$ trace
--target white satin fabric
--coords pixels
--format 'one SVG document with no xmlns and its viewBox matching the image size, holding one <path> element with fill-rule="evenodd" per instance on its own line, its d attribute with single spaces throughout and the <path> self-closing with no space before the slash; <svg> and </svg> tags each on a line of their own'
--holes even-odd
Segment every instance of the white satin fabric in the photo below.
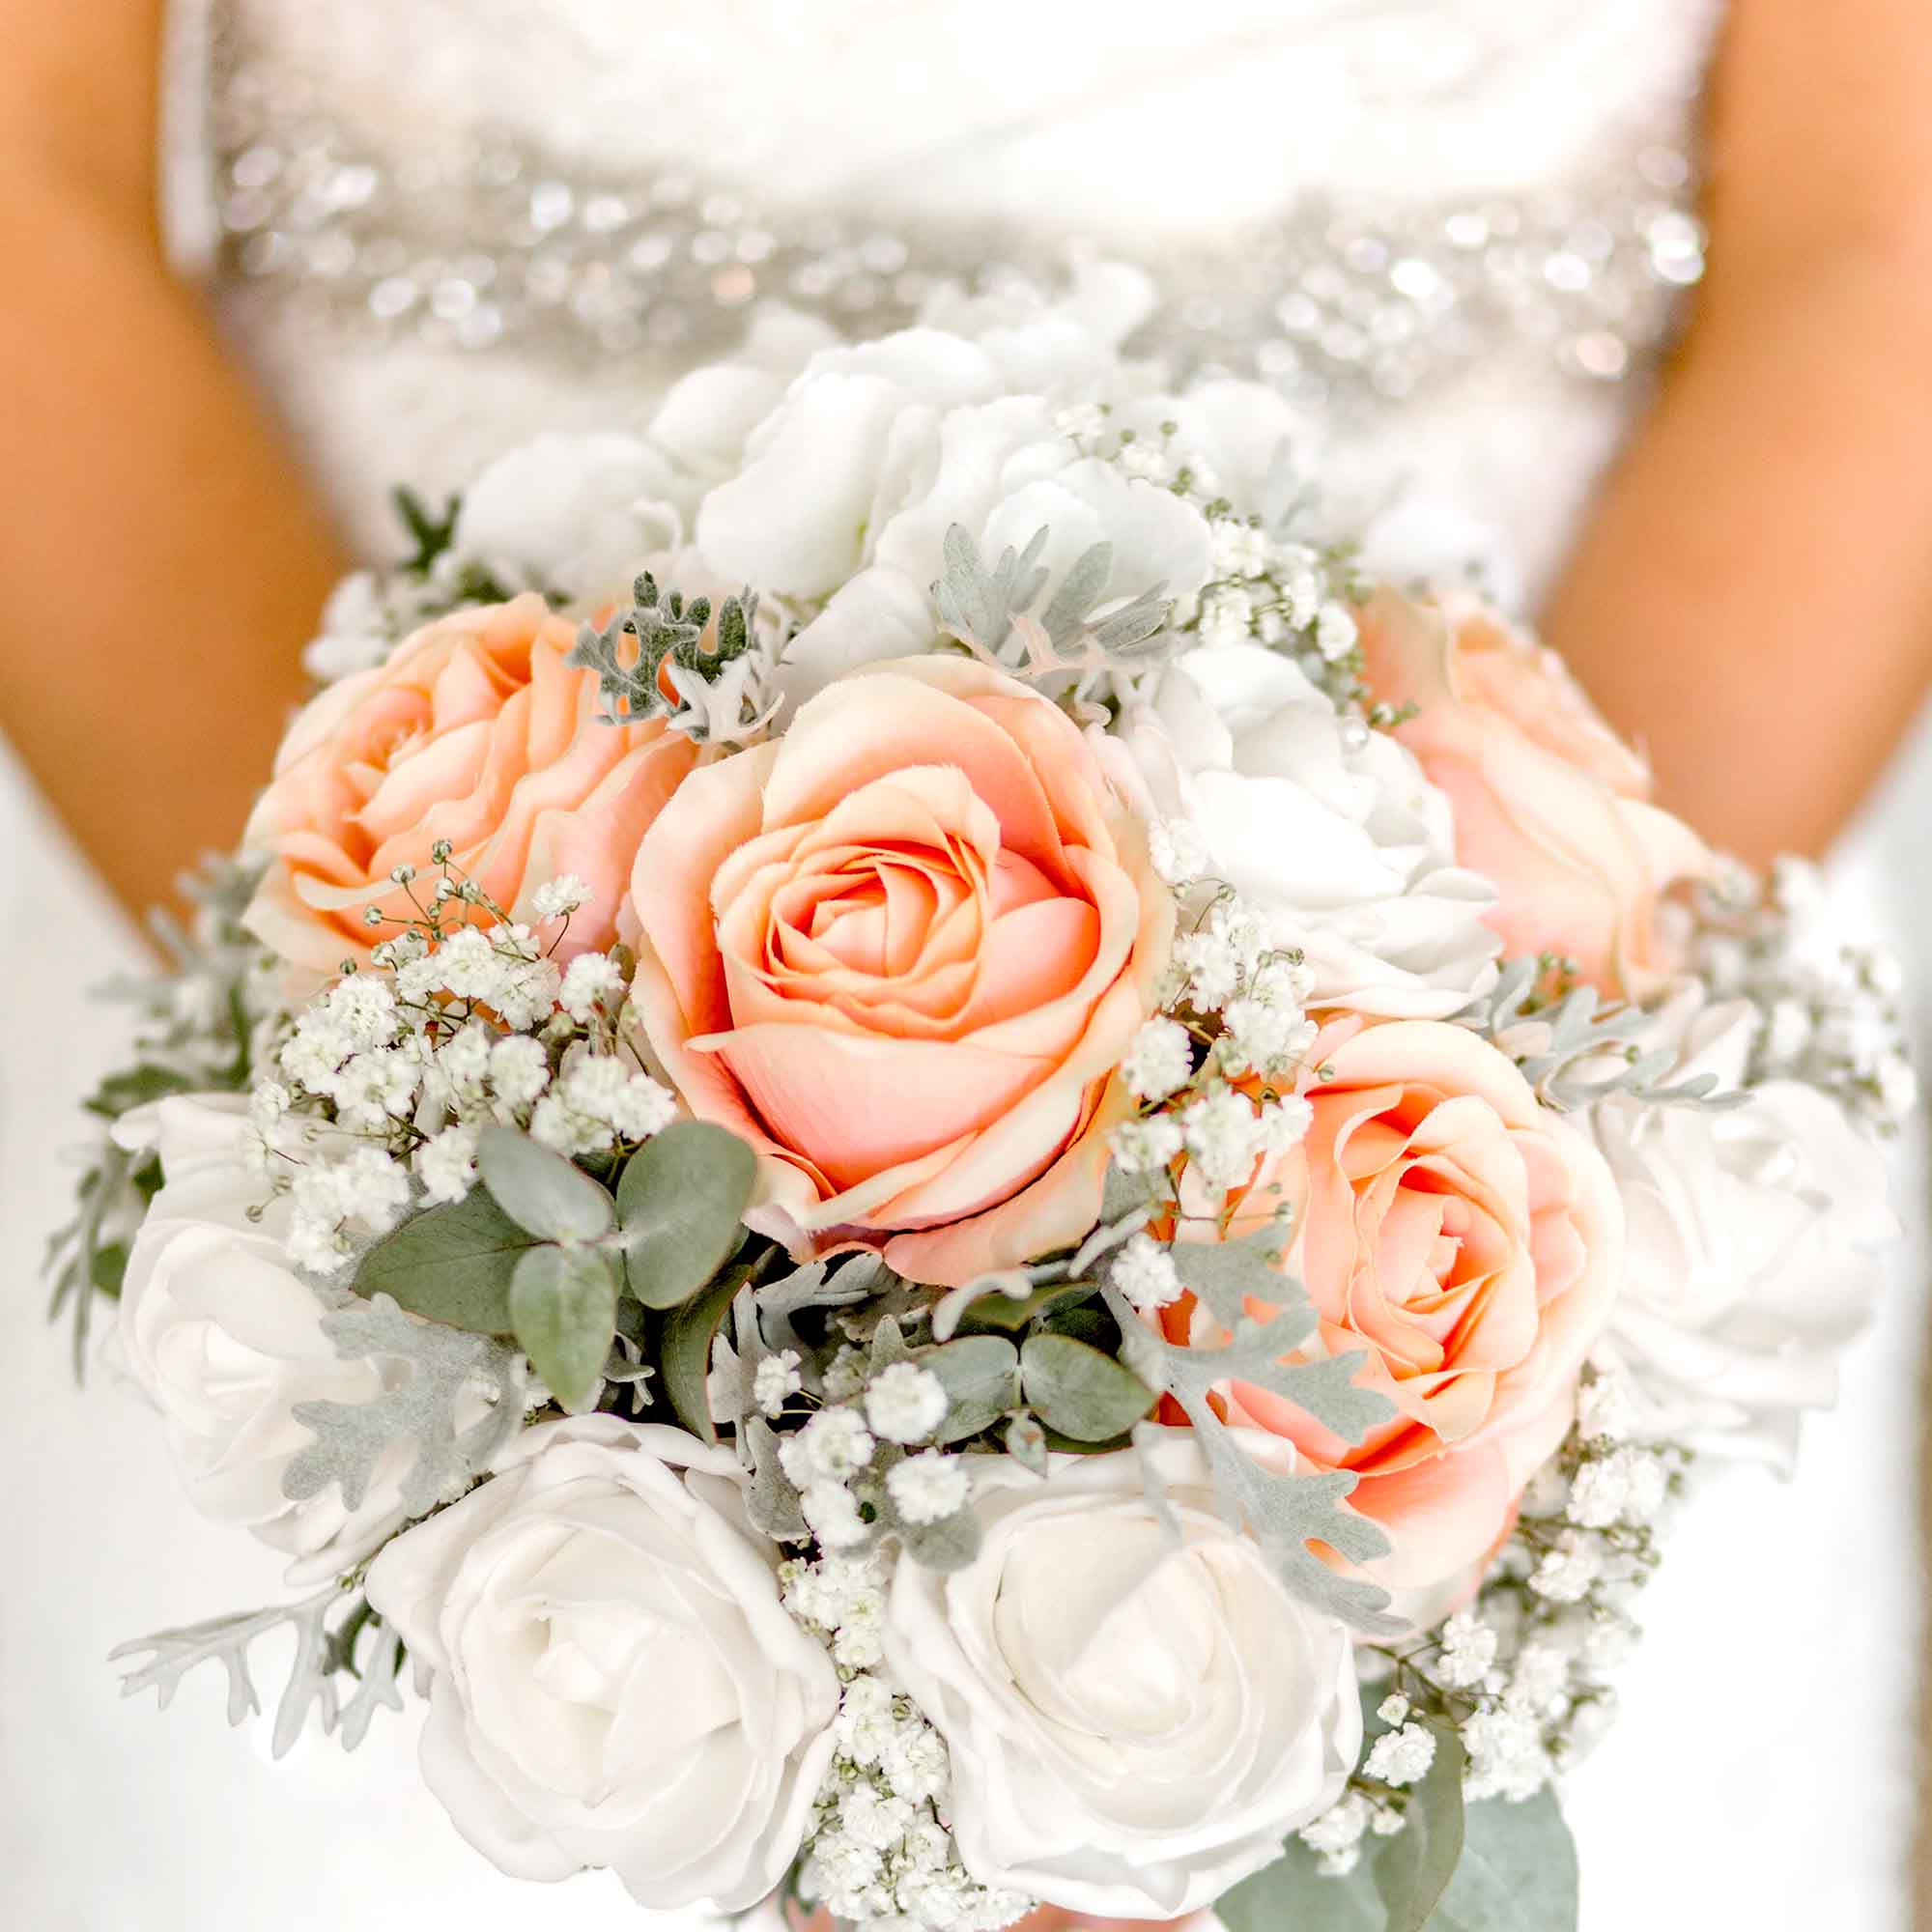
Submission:
<svg viewBox="0 0 1932 1932">
<path fill-rule="evenodd" d="M 1307 189 L 1515 192 L 1565 175 L 1634 124 L 1685 119 L 1716 13 L 1712 0 L 1125 0 L 1104 9 L 1053 0 L 237 0 L 257 42 L 318 100 L 389 156 L 490 125 L 607 163 L 695 153 L 773 201 L 853 204 L 912 224 L 931 206 L 1094 233 L 1129 256 L 1261 216 Z M 70 1385 L 62 1339 L 41 1331 L 38 1251 L 67 1208 L 69 1109 L 117 1051 L 117 1019 L 83 1003 L 80 988 L 136 961 L 136 942 L 10 765 L 0 762 L 8 942 L 0 1032 L 0 1200 L 10 1398 L 0 1408 L 7 1585 L 0 1604 L 0 1859 L 12 1922 L 71 1932 L 239 1932 L 344 1925 L 408 1932 L 427 1922 L 491 1932 L 561 1912 L 575 1932 L 650 1924 L 604 1874 L 546 1894 L 498 1876 L 460 1842 L 413 1773 L 414 1714 L 384 1717 L 356 1758 L 312 1737 L 271 1768 L 263 1724 L 227 1731 L 218 1679 L 192 1680 L 168 1717 L 117 1703 L 104 1653 L 116 1640 L 279 1596 L 269 1552 L 191 1517 L 167 1469 L 159 1431 L 99 1363 L 84 1395 Z M 1795 1483 L 1740 1473 L 1689 1512 L 1649 1602 L 1650 1641 L 1628 1672 L 1625 1719 L 1568 1798 L 1584 1857 L 1586 1932 L 1739 1925 L 1902 1932 L 1917 1634 L 1914 1386 L 1922 1309 L 1914 1264 L 1852 1362 L 1840 1409 L 1814 1422 Z M 298 432 L 313 475 L 358 530 L 392 481 L 454 484 L 492 448 L 537 426 L 632 423 L 650 412 L 650 385 L 613 396 L 527 352 L 456 355 L 316 332 L 270 307 L 230 301 L 230 321 Z M 1518 343 L 1348 455 L 1360 473 L 1412 480 L 1501 532 L 1533 584 L 1551 568 L 1637 398 L 1634 387 L 1581 385 Z M 176 241 L 189 268 L 207 234 L 195 6 L 178 12 L 169 159 Z M 1863 866 L 1882 890 L 1915 814 L 1908 799 L 1866 834 Z"/>
</svg>

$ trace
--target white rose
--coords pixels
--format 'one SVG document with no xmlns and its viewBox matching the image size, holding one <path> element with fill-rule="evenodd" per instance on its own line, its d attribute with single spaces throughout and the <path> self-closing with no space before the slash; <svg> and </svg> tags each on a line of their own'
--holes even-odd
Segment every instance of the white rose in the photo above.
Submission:
<svg viewBox="0 0 1932 1932">
<path fill-rule="evenodd" d="M 480 473 L 464 496 L 451 546 L 458 555 L 482 562 L 509 584 L 563 593 L 575 603 L 591 604 L 627 595 L 636 574 L 655 554 L 676 543 L 679 518 L 666 505 L 675 480 L 666 456 L 635 436 L 607 434 L 545 434 L 505 453 Z"/>
<path fill-rule="evenodd" d="M 1747 1104 L 1729 1110 L 1643 1105 L 1624 1095 L 1598 1102 L 1587 1122 L 1617 1180 L 1629 1224 L 1624 1284 L 1596 1358 L 1629 1376 L 1644 1433 L 1714 1455 L 1758 1460 L 1788 1469 L 1796 1450 L 1800 1411 L 1835 1401 L 1838 1356 L 1868 1317 L 1881 1275 L 1872 1253 L 1896 1235 L 1881 1153 L 1830 1098 L 1797 1082 L 1773 1082 L 1751 1089 Z M 1659 1029 L 1682 1041 L 1676 1080 L 1710 1070 L 1729 1089 L 1743 1076 L 1756 1017 L 1742 1001 L 1703 1009 L 1695 995 L 1671 1003 Z"/>
<path fill-rule="evenodd" d="M 1157 677 L 1144 703 L 1123 715 L 1103 756 L 1144 811 L 1192 825 L 1207 856 L 1208 874 L 1231 885 L 1272 924 L 1280 943 L 1301 947 L 1317 980 L 1309 1004 L 1406 1019 L 1441 1019 L 1460 1009 L 1491 981 L 1499 941 L 1484 921 L 1494 892 L 1482 876 L 1454 865 L 1450 804 L 1393 737 L 1344 720 L 1296 665 L 1258 643 L 1239 642 L 1196 648 Z"/>
<path fill-rule="evenodd" d="M 901 1558 L 892 1581 L 885 1634 L 888 1662 L 952 1748 L 951 1818 L 963 1864 L 978 1880 L 1080 1912 L 1163 1919 L 1196 1911 L 1279 1856 L 1282 1839 L 1335 1799 L 1354 1765 L 1362 1734 L 1350 1633 L 1289 1596 L 1259 1548 L 1222 1520 L 1196 1445 L 1179 1435 L 1154 1451 L 1183 1540 L 1175 1546 L 1144 1493 L 1137 1456 L 1057 1457 L 1044 1485 L 1007 1459 L 976 1459 L 976 1501 L 985 1544 L 970 1568 L 942 1576 Z"/>
<path fill-rule="evenodd" d="M 303 1583 L 340 1573 L 368 1555 L 406 1520 L 399 1490 L 413 1449 L 399 1442 L 380 1461 L 360 1505 L 350 1511 L 334 1484 L 303 1502 L 285 1497 L 281 1483 L 291 1460 L 316 1439 L 293 1415 L 303 1402 L 367 1403 L 384 1391 L 384 1371 L 368 1358 L 342 1359 L 321 1327 L 326 1307 L 289 1264 L 282 1244 L 290 1210 L 285 1197 L 250 1220 L 270 1192 L 260 1168 L 249 1163 L 245 1101 L 239 1095 L 173 1096 L 125 1117 L 115 1131 L 124 1146 L 156 1151 L 165 1177 L 131 1247 L 117 1314 L 122 1353 L 135 1378 L 162 1412 L 172 1454 L 194 1506 L 211 1519 L 240 1524 L 293 1558 L 289 1580 Z"/>
<path fill-rule="evenodd" d="M 1075 559 L 1100 542 L 1112 544 L 1114 566 L 1098 601 L 1118 604 L 1162 584 L 1177 598 L 1198 591 L 1210 566 L 1211 543 L 1205 518 L 1168 490 L 1087 454 L 1057 423 L 1059 405 L 1122 375 L 1111 348 L 1069 304 L 1019 326 L 989 327 L 977 338 L 926 326 L 814 355 L 767 414 L 747 433 L 741 464 L 704 497 L 696 516 L 696 545 L 708 569 L 817 611 L 787 650 L 784 685 L 796 702 L 863 664 L 928 648 L 939 628 L 930 589 L 944 572 L 943 538 L 954 524 L 970 532 L 989 566 L 1008 546 L 1020 551 L 1044 527 L 1045 602 Z M 741 370 L 726 377 L 722 405 L 740 412 L 768 390 Z M 689 443 L 682 405 L 652 433 Z"/>
<path fill-rule="evenodd" d="M 796 1853 L 831 1753 L 839 1685 L 828 1655 L 781 1606 L 774 1548 L 748 1526 L 736 1456 L 674 1429 L 593 1414 L 529 1429 L 504 1453 L 494 1479 L 388 1545 L 368 1571 L 368 1598 L 434 1676 L 421 1749 L 423 1775 L 466 1838 L 509 1875 L 554 1882 L 586 1867 L 611 1867 L 643 1906 L 668 1910 L 702 1901 L 724 1913 L 751 1907 L 780 1881 Z"/>
</svg>

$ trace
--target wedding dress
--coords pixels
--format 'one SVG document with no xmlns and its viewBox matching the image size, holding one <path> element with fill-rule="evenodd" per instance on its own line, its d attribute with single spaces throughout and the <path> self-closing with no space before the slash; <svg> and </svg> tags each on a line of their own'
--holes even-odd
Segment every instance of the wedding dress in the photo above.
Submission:
<svg viewBox="0 0 1932 1932">
<path fill-rule="evenodd" d="M 1026 0 L 205 0 L 176 9 L 166 96 L 169 229 L 184 271 L 203 280 L 348 528 L 374 552 L 390 485 L 451 489 L 495 450 L 538 428 L 641 425 L 670 377 L 727 347 L 749 312 L 776 299 L 862 333 L 903 323 L 939 285 L 1045 286 L 1079 250 L 1145 268 L 1162 296 L 1139 347 L 1268 377 L 1299 402 L 1338 488 L 1458 506 L 1457 553 L 1403 555 L 1403 515 L 1388 517 L 1394 560 L 1435 569 L 1475 558 L 1532 600 L 1565 549 L 1702 262 L 1690 139 L 1717 0 L 1116 0 L 1106 9 Z M 9 1532 L 4 1859 L 18 1923 L 108 1932 L 251 1932 L 267 1926 L 518 1926 L 548 1911 L 585 1930 L 641 1919 L 605 1874 L 545 1895 L 498 1876 L 462 1845 L 413 1776 L 412 1719 L 384 1718 L 355 1759 L 313 1740 L 272 1770 L 258 1731 L 226 1732 L 214 1683 L 193 1684 L 170 1718 L 116 1705 L 102 1653 L 114 1639 L 278 1596 L 268 1554 L 190 1517 L 147 1417 L 111 1388 L 72 1393 L 56 1345 L 34 1334 L 28 1260 L 66 1185 L 46 1127 L 115 1048 L 75 989 L 133 958 L 129 938 L 15 779 L 3 772 L 13 932 L 39 935 L 34 955 L 10 961 L 0 1172 L 14 1369 L 3 1453 L 22 1519 Z M 1750 1473 L 1720 1483 L 1684 1520 L 1650 1601 L 1648 1645 L 1628 1670 L 1625 1719 L 1566 1798 L 1583 1851 L 1586 1926 L 1903 1927 L 1915 1621 L 1911 1390 L 1921 1308 L 1902 1278 L 1791 1487 Z"/>
</svg>

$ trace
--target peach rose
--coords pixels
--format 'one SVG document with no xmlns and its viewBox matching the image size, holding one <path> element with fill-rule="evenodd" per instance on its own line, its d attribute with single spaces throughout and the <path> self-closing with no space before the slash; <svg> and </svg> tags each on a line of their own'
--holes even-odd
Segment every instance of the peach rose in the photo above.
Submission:
<svg viewBox="0 0 1932 1932">
<path fill-rule="evenodd" d="M 1420 605 L 1384 590 L 1359 613 L 1369 680 L 1378 698 L 1418 710 L 1396 733 L 1453 805 L 1458 861 L 1491 877 L 1500 895 L 1488 919 L 1515 955 L 1550 951 L 1577 959 L 1586 980 L 1606 994 L 1641 1000 L 1657 992 L 1677 967 L 1676 949 L 1658 912 L 1673 886 L 1713 876 L 1714 857 L 1690 829 L 1650 802 L 1651 778 L 1644 760 L 1613 733 L 1556 656 L 1468 599 Z"/>
<path fill-rule="evenodd" d="M 650 1045 L 693 1113 L 741 1133 L 761 1154 L 759 1224 L 800 1252 L 881 1236 L 888 1263 L 918 1280 L 951 1286 L 1078 1240 L 1097 1215 L 1109 1126 L 1130 1107 L 1110 1076 L 1151 1005 L 1172 940 L 1173 901 L 1147 863 L 1141 830 L 1115 799 L 1077 726 L 1025 685 L 965 658 L 919 657 L 871 667 L 832 686 L 802 707 L 783 737 L 694 772 L 642 841 L 631 889 L 641 934 L 634 1002 Z"/>
<path fill-rule="evenodd" d="M 1351 1016 L 1327 1023 L 1308 1056 L 1312 1124 L 1302 1144 L 1264 1161 L 1233 1206 L 1230 1235 L 1251 1233 L 1285 1206 L 1293 1216 L 1284 1270 L 1303 1282 L 1321 1320 L 1311 1355 L 1367 1351 L 1358 1384 L 1387 1396 L 1397 1413 L 1359 1445 L 1349 1445 L 1284 1398 L 1237 1381 L 1227 1396 L 1229 1419 L 1292 1438 L 1314 1466 L 1357 1473 L 1350 1504 L 1389 1531 L 1393 1551 L 1369 1567 L 1378 1580 L 1404 1591 L 1441 1583 L 1494 1545 L 1525 1482 L 1568 1432 L 1577 1370 L 1608 1315 L 1621 1264 L 1623 1222 L 1615 1183 L 1596 1149 L 1545 1109 L 1509 1059 L 1466 1029 L 1436 1021 L 1367 1022 Z M 1161 1316 L 1170 1341 L 1217 1343 L 1225 1338 L 1205 1311 L 1184 1296 Z"/>
<path fill-rule="evenodd" d="M 591 887 L 589 899 L 573 917 L 559 957 L 611 945 L 631 863 L 642 835 L 696 758 L 692 743 L 657 719 L 616 727 L 602 722 L 595 674 L 565 667 L 576 626 L 551 613 L 540 596 L 525 595 L 503 605 L 461 610 L 417 631 L 381 667 L 345 679 L 321 694 L 295 721 L 278 754 L 275 777 L 251 816 L 244 843 L 272 857 L 247 916 L 248 928 L 286 960 L 327 974 L 399 929 L 414 913 L 389 873 L 401 864 L 432 873 L 431 845 L 447 838 L 455 866 L 513 916 L 524 917 L 526 895 L 552 878 L 574 873 Z M 363 923 L 370 903 L 389 915 L 384 925 Z"/>
</svg>

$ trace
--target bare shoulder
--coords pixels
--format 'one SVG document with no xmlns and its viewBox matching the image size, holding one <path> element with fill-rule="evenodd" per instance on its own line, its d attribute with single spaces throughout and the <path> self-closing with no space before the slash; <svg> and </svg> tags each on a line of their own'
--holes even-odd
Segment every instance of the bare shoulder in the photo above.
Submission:
<svg viewBox="0 0 1932 1932">
<path fill-rule="evenodd" d="M 1716 70 L 1712 128 L 1713 213 L 1730 228 L 1729 246 L 1776 255 L 1844 245 L 1932 248 L 1932 10 L 1923 0 L 1734 0 Z"/>
<path fill-rule="evenodd" d="M 119 198 L 137 197 L 144 206 L 152 185 L 159 56 L 164 0 L 14 0 L 7 8 L 5 45 L 0 52 L 0 149 L 16 183 L 46 170 L 73 184 Z"/>
</svg>

